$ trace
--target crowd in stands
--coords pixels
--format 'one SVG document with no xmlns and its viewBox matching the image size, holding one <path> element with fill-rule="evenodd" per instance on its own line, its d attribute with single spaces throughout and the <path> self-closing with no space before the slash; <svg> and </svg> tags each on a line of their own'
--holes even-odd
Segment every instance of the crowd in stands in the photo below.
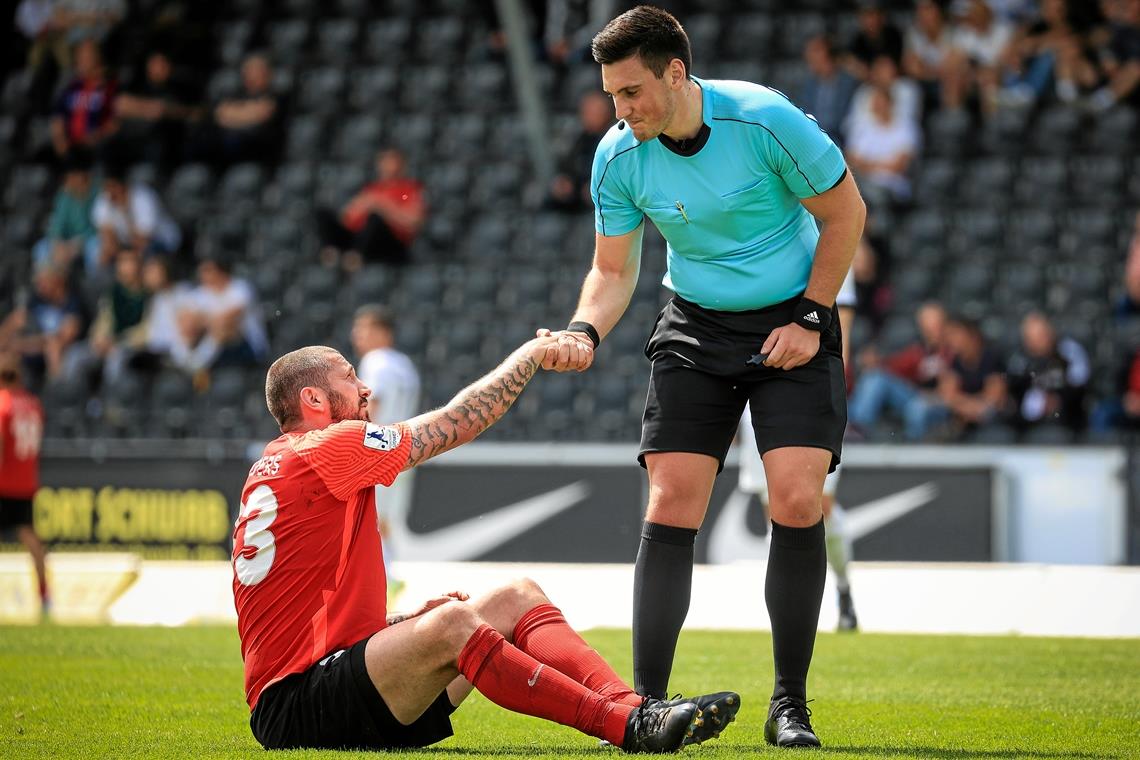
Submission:
<svg viewBox="0 0 1140 760">
<path fill-rule="evenodd" d="M 224 3 L 159 3 L 144 11 L 123 0 L 22 0 L 15 9 L 9 77 L 28 80 L 11 141 L 26 147 L 18 161 L 48 167 L 56 195 L 30 250 L 3 254 L 26 257 L 23 281 L 0 306 L 0 347 L 19 350 L 34 388 L 61 377 L 80 378 L 94 391 L 126 373 L 184 372 L 201 389 L 208 387 L 211 370 L 228 367 L 260 368 L 269 359 L 274 322 L 263 315 L 258 292 L 241 271 L 249 256 L 238 246 L 205 244 L 186 208 L 170 207 L 165 187 L 178 168 L 198 164 L 219 175 L 234 167 L 252 166 L 254 181 L 273 176 L 293 136 L 296 70 L 282 80 L 256 31 L 241 50 L 230 87 L 216 87 L 215 62 L 203 53 Z M 1073 439 L 1113 429 L 1140 429 L 1140 341 L 1110 366 L 1101 366 L 1044 299 L 1021 313 L 1020 341 L 1002 341 L 984 328 L 984 313 L 961 313 L 957 303 L 898 301 L 892 278 L 907 267 L 909 254 L 891 233 L 916 206 L 918 171 L 925 157 L 931 121 L 959 115 L 977 129 L 1002 116 L 1065 108 L 1087 120 L 1140 106 L 1140 0 L 856 0 L 836 3 L 852 22 L 841 28 L 824 23 L 804 38 L 795 77 L 777 83 L 841 145 L 872 211 L 854 266 L 864 328 L 858 338 L 849 418 L 866 437 L 917 440 Z M 414 260 L 415 242 L 429 221 L 429 196 L 401 152 L 374 139 L 375 180 L 356 175 L 351 194 L 336 198 L 306 184 L 320 201 L 299 222 L 315 242 L 311 260 L 346 282 L 366 267 L 400 267 Z M 526 211 L 572 215 L 586 227 L 593 148 L 614 120 L 610 101 L 594 88 L 577 102 L 578 127 L 563 137 L 555 179 Z M 553 0 L 532 3 L 535 57 L 562 79 L 588 69 L 589 3 Z M 1118 327 L 1140 321 L 1140 215 L 1120 283 L 1107 292 Z M 504 40 L 489 2 L 490 33 L 480 53 L 502 63 Z M 913 345 L 882 329 L 914 311 Z M 685 20 L 708 12 L 700 3 L 664 3 Z M 696 76 L 718 53 L 696 47 Z M 1097 372 L 1119 378 L 1115 384 L 1095 383 Z M 733 10 L 721 8 L 725 30 L 733 23 Z M 450 191 L 468 192 L 461 178 Z M 565 112 L 574 102 L 550 104 Z M 717 66 L 714 77 L 733 75 Z"/>
</svg>

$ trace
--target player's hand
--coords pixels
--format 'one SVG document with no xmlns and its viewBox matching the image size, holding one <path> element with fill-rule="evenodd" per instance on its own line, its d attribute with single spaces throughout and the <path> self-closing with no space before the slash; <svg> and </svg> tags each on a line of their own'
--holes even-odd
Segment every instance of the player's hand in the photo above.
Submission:
<svg viewBox="0 0 1140 760">
<path fill-rule="evenodd" d="M 560 372 L 571 371 L 583 371 L 591 366 L 594 356 L 594 347 L 590 337 L 584 333 L 564 331 L 554 332 L 544 328 L 538 330 L 536 340 L 547 338 L 554 338 L 556 342 L 553 350 L 549 350 L 543 363 L 543 369 L 552 370 Z"/>
<path fill-rule="evenodd" d="M 764 364 L 765 366 L 787 370 L 806 364 L 818 353 L 820 346 L 820 332 L 805 329 L 794 322 L 772 330 L 760 351 L 769 355 Z"/>
<path fill-rule="evenodd" d="M 467 601 L 470 597 L 466 592 L 455 590 L 429 599 L 424 602 L 419 609 L 414 612 L 409 613 L 408 617 L 416 617 L 424 614 L 433 609 L 454 601 Z"/>
</svg>

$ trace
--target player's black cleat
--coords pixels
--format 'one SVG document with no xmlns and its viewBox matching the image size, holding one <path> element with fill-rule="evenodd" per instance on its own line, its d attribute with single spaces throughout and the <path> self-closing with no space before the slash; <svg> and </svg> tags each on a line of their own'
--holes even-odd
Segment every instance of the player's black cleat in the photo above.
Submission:
<svg viewBox="0 0 1140 760">
<path fill-rule="evenodd" d="M 859 628 L 852 597 L 849 590 L 839 593 L 839 603 L 838 630 L 842 632 L 845 631 L 855 631 Z"/>
<path fill-rule="evenodd" d="M 693 731 L 684 738 L 684 745 L 698 744 L 718 736 L 733 721 L 740 707 L 740 695 L 734 692 L 726 691 L 686 698 L 679 696 L 660 702 L 668 706 L 678 706 L 686 703 L 696 705 L 698 709 Z"/>
<path fill-rule="evenodd" d="M 791 697 L 783 697 L 770 703 L 769 715 L 764 728 L 765 740 L 770 744 L 780 747 L 820 747 L 821 743 L 810 725 L 811 712 L 804 701 Z"/>
<path fill-rule="evenodd" d="M 659 700 L 645 698 L 640 706 L 631 713 L 628 719 L 622 749 L 629 753 L 660 753 L 675 752 L 681 748 L 686 737 L 695 731 L 699 710 L 696 705 L 688 702 L 677 705 L 671 705 Z"/>
</svg>

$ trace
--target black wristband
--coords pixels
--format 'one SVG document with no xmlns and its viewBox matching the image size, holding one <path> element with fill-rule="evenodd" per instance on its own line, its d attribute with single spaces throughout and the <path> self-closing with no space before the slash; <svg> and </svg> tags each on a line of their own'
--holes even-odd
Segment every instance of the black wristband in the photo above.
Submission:
<svg viewBox="0 0 1140 760">
<path fill-rule="evenodd" d="M 832 319 L 832 309 L 807 298 L 803 296 L 798 303 L 795 309 L 793 321 L 800 326 L 806 329 L 819 332 L 826 330 L 830 326 Z"/>
<path fill-rule="evenodd" d="M 580 332 L 586 334 L 592 341 L 594 348 L 597 348 L 601 340 L 600 336 L 596 328 L 590 323 L 583 321 L 573 321 L 567 326 L 566 331 L 575 332 Z"/>
</svg>

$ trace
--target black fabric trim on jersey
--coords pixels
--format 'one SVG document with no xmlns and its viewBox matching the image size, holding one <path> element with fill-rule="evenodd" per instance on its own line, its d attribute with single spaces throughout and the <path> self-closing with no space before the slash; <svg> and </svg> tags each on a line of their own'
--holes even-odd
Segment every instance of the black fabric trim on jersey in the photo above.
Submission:
<svg viewBox="0 0 1140 760">
<path fill-rule="evenodd" d="M 844 171 L 835 183 L 827 189 L 829 190 L 833 189 L 839 185 L 846 178 L 848 174 L 848 170 L 845 165 Z"/>
<path fill-rule="evenodd" d="M 640 142 L 635 145 L 621 151 L 616 154 L 607 161 L 597 185 L 598 199 L 598 210 L 602 225 L 602 236 L 606 235 L 605 229 L 604 210 L 602 207 L 602 196 L 601 189 L 610 165 L 616 158 L 625 153 L 635 149 L 641 145 Z"/>
<path fill-rule="evenodd" d="M 757 126 L 769 133 L 791 159 L 797 170 L 805 180 L 811 189 L 817 196 L 821 193 L 815 187 L 807 176 L 800 167 L 793 154 L 788 150 L 774 133 L 764 125 L 756 122 L 747 121 L 728 117 L 713 117 L 714 120 L 719 120 L 730 121 Z"/>
<path fill-rule="evenodd" d="M 711 134 L 711 127 L 703 121 L 701 127 L 696 136 L 687 140 L 675 140 L 662 133 L 657 137 L 662 145 L 672 152 L 683 157 L 691 157 L 700 151 L 706 144 Z"/>
</svg>

